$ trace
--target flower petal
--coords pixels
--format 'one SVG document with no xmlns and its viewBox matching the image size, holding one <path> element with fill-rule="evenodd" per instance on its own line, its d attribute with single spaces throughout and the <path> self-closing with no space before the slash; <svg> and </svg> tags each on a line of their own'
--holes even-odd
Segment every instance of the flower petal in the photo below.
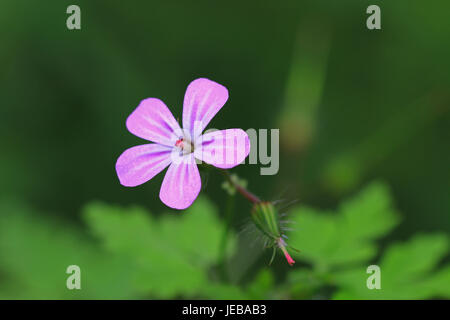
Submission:
<svg viewBox="0 0 450 320">
<path fill-rule="evenodd" d="M 126 122 L 126 126 L 131 133 L 139 137 L 150 141 L 169 146 L 173 146 L 178 138 L 181 130 L 179 125 L 166 105 L 161 100 L 154 98 L 148 98 L 141 101 L 137 108 L 131 113 Z"/>
<path fill-rule="evenodd" d="M 244 161 L 244 159 L 248 156 L 250 149 L 250 142 L 247 133 L 241 129 L 229 129 L 225 130 L 220 130 L 204 134 L 198 140 L 194 153 L 196 158 L 214 166 L 225 169 L 234 167 Z"/>
<path fill-rule="evenodd" d="M 144 183 L 151 179 L 169 165 L 171 161 L 171 152 L 173 148 L 157 144 L 147 144 L 133 147 L 126 150 L 120 155 L 116 163 L 116 171 L 121 184 L 128 187 L 133 187 Z"/>
<path fill-rule="evenodd" d="M 191 82 L 188 86 L 185 94 L 183 108 L 183 128 L 188 130 L 194 139 L 199 136 L 211 120 L 227 101 L 228 97 L 228 90 L 223 86 L 215 82 L 205 78 L 200 78 Z"/>
<path fill-rule="evenodd" d="M 184 209 L 190 206 L 199 194 L 201 187 L 201 181 L 199 172 L 193 154 L 190 154 L 183 157 L 181 161 L 176 161 L 171 164 L 164 178 L 160 191 L 160 198 L 163 203 L 172 208 L 177 209 Z"/>
</svg>

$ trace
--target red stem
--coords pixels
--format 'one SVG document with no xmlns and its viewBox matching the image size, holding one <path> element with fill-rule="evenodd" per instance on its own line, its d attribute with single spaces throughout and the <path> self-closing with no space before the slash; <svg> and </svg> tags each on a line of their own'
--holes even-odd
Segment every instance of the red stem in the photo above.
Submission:
<svg viewBox="0 0 450 320">
<path fill-rule="evenodd" d="M 222 172 L 225 176 L 229 183 L 231 183 L 236 189 L 239 193 L 253 204 L 261 202 L 261 200 L 255 195 L 240 185 L 235 183 L 231 178 L 231 177 L 228 171 L 224 170 L 221 170 Z"/>
</svg>

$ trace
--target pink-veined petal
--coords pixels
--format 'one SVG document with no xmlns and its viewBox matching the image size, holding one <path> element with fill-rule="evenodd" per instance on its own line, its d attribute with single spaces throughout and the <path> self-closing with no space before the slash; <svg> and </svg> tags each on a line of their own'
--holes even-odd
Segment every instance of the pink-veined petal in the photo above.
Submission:
<svg viewBox="0 0 450 320">
<path fill-rule="evenodd" d="M 139 137 L 150 141 L 168 146 L 173 146 L 176 141 L 179 137 L 181 130 L 179 125 L 166 105 L 161 100 L 154 98 L 148 98 L 141 101 L 137 108 L 131 113 L 126 122 L 126 126 L 131 133 Z"/>
<path fill-rule="evenodd" d="M 194 154 L 196 158 L 214 166 L 225 169 L 233 167 L 243 162 L 250 152 L 250 142 L 247 133 L 241 129 L 229 129 L 225 130 L 220 130 L 204 134 L 198 140 L 198 142 L 195 148 Z"/>
<path fill-rule="evenodd" d="M 211 120 L 227 101 L 228 97 L 228 90 L 223 86 L 215 82 L 205 78 L 200 78 L 191 82 L 188 86 L 185 94 L 183 108 L 183 128 L 189 131 L 192 137 L 195 138 L 200 135 Z"/>
<path fill-rule="evenodd" d="M 193 154 L 188 154 L 190 155 L 183 156 L 181 161 L 173 161 L 165 175 L 160 191 L 160 198 L 163 203 L 172 208 L 177 209 L 184 209 L 190 206 L 197 197 L 201 188 L 201 178 Z"/>
<path fill-rule="evenodd" d="M 171 163 L 171 152 L 173 148 L 157 144 L 146 144 L 133 147 L 126 150 L 120 155 L 116 163 L 116 171 L 121 184 L 128 187 L 133 187 L 144 183 L 151 179 L 165 168 Z"/>
</svg>

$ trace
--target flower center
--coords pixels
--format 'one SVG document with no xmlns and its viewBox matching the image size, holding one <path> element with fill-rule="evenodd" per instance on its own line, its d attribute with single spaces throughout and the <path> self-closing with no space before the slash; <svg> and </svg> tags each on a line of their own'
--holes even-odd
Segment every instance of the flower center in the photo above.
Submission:
<svg viewBox="0 0 450 320">
<path fill-rule="evenodd" d="M 175 146 L 176 147 L 180 149 L 180 154 L 185 155 L 189 154 L 194 151 L 194 146 L 192 142 L 185 138 L 181 137 L 176 141 Z"/>
</svg>

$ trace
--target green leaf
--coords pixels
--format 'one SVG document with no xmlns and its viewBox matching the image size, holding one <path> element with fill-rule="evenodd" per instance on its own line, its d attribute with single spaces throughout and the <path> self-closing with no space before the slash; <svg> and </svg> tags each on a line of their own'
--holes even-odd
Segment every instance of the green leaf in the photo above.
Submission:
<svg viewBox="0 0 450 320">
<path fill-rule="evenodd" d="M 434 268 L 441 259 L 448 251 L 448 240 L 445 234 L 436 234 L 432 235 L 417 235 L 407 243 L 392 245 L 386 252 L 381 260 L 381 264 L 388 278 L 400 282 L 405 282 L 417 280 Z"/>
<path fill-rule="evenodd" d="M 218 261 L 223 227 L 216 217 L 217 208 L 204 198 L 200 198 L 185 212 L 181 213 L 182 218 L 171 214 L 164 215 L 160 221 L 159 228 L 162 237 L 174 247 L 183 252 L 190 260 L 195 259 L 197 263 L 205 267 Z M 236 243 L 235 238 L 231 233 L 228 249 L 229 253 L 234 249 Z"/>
<path fill-rule="evenodd" d="M 337 237 L 336 222 L 336 217 L 330 214 L 324 214 L 311 208 L 303 207 L 294 211 L 291 218 L 294 222 L 295 232 L 289 233 L 289 240 L 288 244 L 300 250 L 300 253 L 292 252 L 292 254 L 297 256 L 299 259 L 313 263 L 317 266 L 326 266 L 328 262 L 329 256 L 332 252 L 332 248 L 330 242 Z"/>
<path fill-rule="evenodd" d="M 106 253 L 75 228 L 43 214 L 39 213 L 16 201 L 1 199 L 0 204 L 0 269 L 2 276 L 2 284 L 0 288 L 0 298 L 9 299 L 118 299 L 137 297 L 130 286 L 127 271 L 130 266 L 126 260 Z M 81 290 L 69 290 L 66 286 L 66 281 L 69 276 L 66 272 L 68 265 L 79 265 L 81 272 Z"/>
<path fill-rule="evenodd" d="M 246 292 L 249 299 L 255 300 L 268 299 L 267 295 L 272 288 L 275 282 L 272 272 L 268 269 L 262 269 L 256 276 L 253 280 L 246 288 Z"/>
<path fill-rule="evenodd" d="M 286 286 L 288 290 L 294 298 L 299 299 L 303 299 L 312 297 L 315 293 L 319 291 L 322 286 L 326 283 L 320 276 L 310 269 L 304 268 L 292 270 L 288 275 Z"/>
<path fill-rule="evenodd" d="M 433 276 L 426 281 L 424 281 L 423 285 L 428 287 L 432 287 L 435 296 L 442 297 L 450 298 L 450 265 L 447 264 L 446 266 L 442 268 L 435 272 Z"/>
<path fill-rule="evenodd" d="M 174 214 L 167 214 L 159 219 L 154 218 L 144 210 L 139 208 L 133 208 L 125 209 L 99 203 L 94 203 L 86 207 L 84 217 L 95 235 L 103 241 L 105 246 L 110 252 L 128 257 L 135 267 L 134 274 L 134 285 L 143 293 L 150 293 L 155 296 L 164 298 L 173 297 L 177 295 L 194 296 L 205 286 L 209 284 L 208 270 L 217 259 L 219 252 L 219 245 L 221 237 L 221 225 L 215 214 L 215 209 L 205 198 L 199 198 L 188 210 Z"/>
<path fill-rule="evenodd" d="M 2 284 L 0 288 L 0 298 L 11 299 L 113 299 L 153 297 L 172 298 L 180 296 L 197 296 L 204 288 L 213 298 L 216 293 L 224 292 L 233 293 L 239 298 L 240 289 L 221 288 L 225 285 L 209 280 L 210 267 L 217 261 L 221 236 L 221 225 L 215 214 L 216 209 L 207 200 L 199 198 L 186 212 L 168 213 L 157 220 L 141 208 L 133 207 L 128 209 L 99 203 L 93 203 L 85 207 L 84 217 L 92 232 L 102 244 L 81 231 L 79 227 L 61 222 L 44 214 L 37 213 L 28 207 L 13 201 L 0 200 L 0 272 L 2 276 Z M 68 265 L 77 264 L 81 270 L 81 290 L 67 290 L 66 281 L 69 276 L 66 272 Z M 235 242 L 231 233 L 230 249 L 231 253 Z"/>
<path fill-rule="evenodd" d="M 348 241 L 363 240 L 372 240 L 383 236 L 391 231 L 399 222 L 399 218 L 392 206 L 392 200 L 387 186 L 379 182 L 374 182 L 353 198 L 345 202 L 339 207 L 340 219 L 339 229 L 342 234 Z"/>
<path fill-rule="evenodd" d="M 205 286 L 201 290 L 200 297 L 204 298 L 204 297 L 216 299 L 230 299 L 234 300 L 238 299 L 243 300 L 256 300 L 269 299 L 268 295 L 272 290 L 274 283 L 273 275 L 269 269 L 262 269 L 255 277 L 244 289 L 235 284 L 223 283 L 211 283 Z"/>
<path fill-rule="evenodd" d="M 378 181 L 370 185 L 351 199 L 343 203 L 337 213 L 323 212 L 305 207 L 301 207 L 295 210 L 292 215 L 296 230 L 290 236 L 290 245 L 299 249 L 299 253 L 294 253 L 298 259 L 311 263 L 319 270 L 329 270 L 335 267 L 351 264 L 357 264 L 373 258 L 376 253 L 375 240 L 391 231 L 398 224 L 399 219 L 395 211 L 392 207 L 392 201 L 387 187 Z"/>
<path fill-rule="evenodd" d="M 450 276 L 450 266 L 435 270 L 437 265 L 445 256 L 448 252 L 448 239 L 446 235 L 442 234 L 436 234 L 434 235 L 417 235 L 408 242 L 399 244 L 395 244 L 389 247 L 381 259 L 379 266 L 381 275 L 381 289 L 368 289 L 366 283 L 367 279 L 370 275 L 366 273 L 366 267 L 361 267 L 349 270 L 337 272 L 335 275 L 335 283 L 341 288 L 334 296 L 335 299 L 423 299 L 437 297 L 450 298 L 449 282 Z"/>
</svg>

